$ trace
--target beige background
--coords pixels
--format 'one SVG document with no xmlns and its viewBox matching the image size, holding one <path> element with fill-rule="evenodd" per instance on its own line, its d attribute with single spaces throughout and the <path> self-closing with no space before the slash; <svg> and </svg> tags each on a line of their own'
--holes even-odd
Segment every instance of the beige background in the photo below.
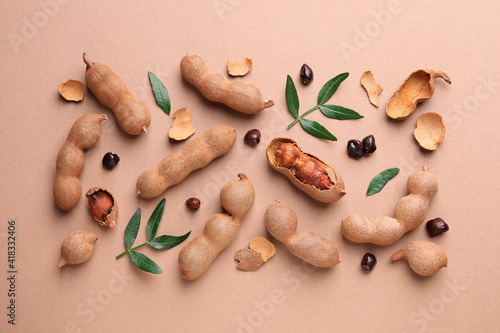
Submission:
<svg viewBox="0 0 500 333">
<path fill-rule="evenodd" d="M 251 1 L 231 0 L 150 2 L 41 0 L 4 2 L 1 7 L 1 155 L 0 206 L 1 264 L 0 285 L 1 331 L 16 331 L 7 323 L 6 244 L 7 220 L 17 221 L 17 332 L 96 332 L 103 331 L 202 332 L 320 332 L 333 331 L 416 332 L 494 332 L 500 324 L 499 310 L 498 221 L 498 140 L 500 76 L 498 2 L 432 1 Z M 194 281 L 182 281 L 176 260 L 181 246 L 167 251 L 142 250 L 163 268 L 164 274 L 157 276 L 140 271 L 126 258 L 114 259 L 122 250 L 125 225 L 138 207 L 144 214 L 136 245 L 145 240 L 146 221 L 161 198 L 167 198 L 166 211 L 158 234 L 200 234 L 208 217 L 221 210 L 218 195 L 223 184 L 241 172 L 246 172 L 257 190 L 256 202 L 234 243 L 219 256 L 204 276 Z M 396 201 L 406 194 L 405 182 L 409 174 L 426 164 L 438 175 L 440 190 L 430 207 L 427 218 L 443 217 L 450 225 L 450 232 L 433 239 L 448 252 L 450 266 L 429 279 L 415 275 L 405 262 L 391 263 L 391 254 L 412 240 L 430 240 L 423 225 L 390 247 L 354 244 L 342 238 L 339 222 L 353 212 L 372 218 L 392 214 Z M 184 106 L 193 114 L 197 137 L 216 123 L 230 124 L 237 129 L 238 139 L 232 151 L 152 201 L 135 197 L 135 182 L 140 173 L 185 144 L 168 142 L 167 133 L 172 121 L 155 103 L 146 72 L 151 70 L 164 82 L 171 96 L 173 111 Z M 117 227 L 110 230 L 99 227 L 91 218 L 83 198 L 71 212 L 61 212 L 53 202 L 52 191 L 57 153 L 74 121 L 85 113 L 107 113 L 100 142 L 85 153 L 86 165 L 80 178 L 84 189 L 102 185 L 114 192 L 121 208 Z M 275 198 L 295 208 L 300 220 L 298 232 L 313 231 L 335 242 L 343 262 L 333 269 L 315 269 L 303 264 L 276 241 L 277 254 L 256 273 L 238 271 L 232 256 L 255 236 L 268 236 L 262 219 L 266 206 Z M 111 111 L 100 105 L 88 89 L 82 103 L 67 103 L 57 94 L 57 85 L 71 78 L 84 80 L 83 50 L 94 60 L 106 63 L 122 76 L 132 92 L 144 100 L 153 114 L 149 133 L 136 137 L 129 137 L 117 127 Z M 225 74 L 225 60 L 252 57 L 255 67 L 243 80 L 257 84 L 277 105 L 256 116 L 244 116 L 206 100 L 180 76 L 179 61 L 187 53 L 203 55 L 212 71 Z M 276 136 L 288 136 L 338 170 L 346 182 L 348 195 L 336 204 L 322 205 L 309 198 L 267 165 L 264 152 L 267 144 Z M 326 118 L 317 111 L 307 118 L 318 120 L 340 139 L 334 143 L 311 137 L 297 125 L 287 132 L 286 125 L 292 121 L 283 96 L 287 73 L 296 81 L 302 112 L 313 106 L 322 84 L 344 70 L 351 73 L 330 102 L 355 109 L 366 117 L 358 121 L 341 121 Z M 434 96 L 404 122 L 390 122 L 384 112 L 386 101 L 412 71 L 427 67 L 444 70 L 454 83 L 450 86 L 438 79 Z M 81 266 L 58 268 L 60 243 L 73 231 L 82 229 L 97 233 L 99 238 L 93 258 Z M 437 152 L 423 153 L 411 136 L 418 114 L 428 111 L 440 112 L 447 127 L 446 138 Z M 378 148 L 374 155 L 358 160 L 349 159 L 345 150 L 347 140 L 375 134 Z M 384 89 L 379 110 L 370 105 L 359 81 L 364 70 L 371 70 Z M 401 173 L 379 194 L 367 198 L 364 194 L 371 177 L 389 167 L 401 167 Z M 245 132 L 258 127 L 263 133 L 262 143 L 253 149 L 242 142 Z M 314 69 L 315 79 L 308 87 L 298 83 L 299 70 L 304 61 Z M 374 252 L 379 262 L 369 275 L 358 266 L 365 251 Z M 113 171 L 104 170 L 100 161 L 107 151 L 117 152 L 122 160 Z M 202 208 L 193 214 L 183 203 L 191 195 L 201 198 Z"/>
</svg>

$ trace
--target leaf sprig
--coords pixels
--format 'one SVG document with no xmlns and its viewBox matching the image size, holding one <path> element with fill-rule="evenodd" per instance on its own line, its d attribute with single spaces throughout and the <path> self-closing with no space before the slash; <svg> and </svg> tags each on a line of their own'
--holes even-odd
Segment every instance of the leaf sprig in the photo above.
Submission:
<svg viewBox="0 0 500 333">
<path fill-rule="evenodd" d="M 325 104 L 332 96 L 336 91 L 340 85 L 349 75 L 349 73 L 341 73 L 327 82 L 321 89 L 318 95 L 317 105 L 307 111 L 299 116 L 299 100 L 293 79 L 288 74 L 285 92 L 286 101 L 289 110 L 295 119 L 287 128 L 288 130 L 299 121 L 304 130 L 310 134 L 319 138 L 333 141 L 337 141 L 337 138 L 318 122 L 303 118 L 318 108 L 326 117 L 339 120 L 354 119 L 359 119 L 364 117 L 353 110 L 337 105 Z"/>
<path fill-rule="evenodd" d="M 369 184 L 366 194 L 366 196 L 370 196 L 375 194 L 381 191 L 387 183 L 388 182 L 398 174 L 400 170 L 399 168 L 390 168 L 381 172 L 372 179 Z"/>
<path fill-rule="evenodd" d="M 149 71 L 148 74 L 154 95 L 157 103 L 163 110 L 167 115 L 170 115 L 171 108 L 171 104 L 169 95 L 167 90 L 163 84 L 155 74 Z"/>
<path fill-rule="evenodd" d="M 139 209 L 136 211 L 130 220 L 125 230 L 124 240 L 126 251 L 117 256 L 116 259 L 118 259 L 126 254 L 128 254 L 133 263 L 142 270 L 155 274 L 161 274 L 163 271 L 157 264 L 145 255 L 135 250 L 148 245 L 159 250 L 163 250 L 172 248 L 180 244 L 189 237 L 191 231 L 181 236 L 162 235 L 155 238 L 165 207 L 166 200 L 162 199 L 155 209 L 150 218 L 147 225 L 147 241 L 142 244 L 132 248 L 133 244 L 135 241 L 139 230 L 141 217 L 141 210 Z"/>
</svg>

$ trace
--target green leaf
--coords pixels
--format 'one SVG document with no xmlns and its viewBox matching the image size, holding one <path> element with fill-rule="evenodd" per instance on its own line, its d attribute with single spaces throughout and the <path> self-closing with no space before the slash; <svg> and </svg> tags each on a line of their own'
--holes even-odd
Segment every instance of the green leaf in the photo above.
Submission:
<svg viewBox="0 0 500 333">
<path fill-rule="evenodd" d="M 131 251 L 130 250 L 129 255 L 133 263 L 139 268 L 144 271 L 149 272 L 155 274 L 159 274 L 163 273 L 162 269 L 153 261 L 143 254 L 135 251 Z"/>
<path fill-rule="evenodd" d="M 141 215 L 141 211 L 139 208 L 134 214 L 130 220 L 126 228 L 124 237 L 125 245 L 125 246 L 127 250 L 131 248 L 137 236 L 140 225 Z"/>
<path fill-rule="evenodd" d="M 346 72 L 338 75 L 326 83 L 325 84 L 320 91 L 318 95 L 318 105 L 321 105 L 328 101 L 338 88 L 341 83 L 350 75 Z"/>
<path fill-rule="evenodd" d="M 292 115 L 296 118 L 298 118 L 299 105 L 299 101 L 295 85 L 294 84 L 293 79 L 288 74 L 287 79 L 286 88 L 285 93 L 287 106 Z"/>
<path fill-rule="evenodd" d="M 333 141 L 337 141 L 337 138 L 332 134 L 324 127 L 320 124 L 318 122 L 306 119 L 300 119 L 300 123 L 304 130 L 310 134 L 314 136 L 319 138 Z"/>
<path fill-rule="evenodd" d="M 154 73 L 150 72 L 148 72 L 149 77 L 153 92 L 157 103 L 163 110 L 167 115 L 170 115 L 171 108 L 171 104 L 168 92 L 164 85 L 163 84 Z"/>
<path fill-rule="evenodd" d="M 162 216 L 164 211 L 166 200 L 162 199 L 155 209 L 150 218 L 147 225 L 147 237 L 148 241 L 151 241 L 156 235 Z"/>
<path fill-rule="evenodd" d="M 364 117 L 365 116 L 361 115 L 355 111 L 341 106 L 335 105 L 321 105 L 319 107 L 322 113 L 326 116 L 330 118 L 341 120 L 352 119 L 360 119 Z"/>
<path fill-rule="evenodd" d="M 366 194 L 366 196 L 370 196 L 377 193 L 381 191 L 387 183 L 389 181 L 393 178 L 399 173 L 400 169 L 398 168 L 390 168 L 381 172 L 372 179 L 368 187 Z"/>
<path fill-rule="evenodd" d="M 154 248 L 161 250 L 168 249 L 172 248 L 180 244 L 189 237 L 189 236 L 191 232 L 190 230 L 189 232 L 181 236 L 176 236 L 166 235 L 160 236 L 150 241 L 148 244 Z"/>
</svg>

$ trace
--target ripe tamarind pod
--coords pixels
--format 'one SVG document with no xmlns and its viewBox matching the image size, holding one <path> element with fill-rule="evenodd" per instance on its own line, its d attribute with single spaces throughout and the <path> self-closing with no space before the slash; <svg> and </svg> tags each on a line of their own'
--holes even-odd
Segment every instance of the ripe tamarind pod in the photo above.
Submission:
<svg viewBox="0 0 500 333">
<path fill-rule="evenodd" d="M 294 140 L 287 138 L 275 138 L 269 145 L 266 152 L 268 161 L 272 168 L 283 174 L 297 187 L 315 199 L 322 202 L 329 203 L 337 201 L 346 194 L 343 179 L 336 171 L 318 158 L 310 154 L 303 152 Z"/>
<path fill-rule="evenodd" d="M 78 202 L 82 194 L 82 188 L 78 177 L 83 169 L 84 165 L 84 150 L 94 146 L 100 138 L 101 134 L 101 121 L 107 119 L 107 115 L 87 114 L 78 118 L 71 128 L 66 141 L 61 148 L 58 154 L 56 162 L 56 174 L 53 191 L 55 202 L 62 210 L 71 210 Z"/>
<path fill-rule="evenodd" d="M 414 72 L 407 78 L 403 84 L 394 94 L 390 99 L 386 107 L 386 113 L 390 118 L 400 120 L 408 118 L 414 111 L 418 103 L 422 102 L 428 99 L 433 95 L 435 87 L 434 82 L 435 78 L 441 78 L 451 85 L 451 80 L 447 74 L 441 71 L 430 69 L 426 69 L 424 70 L 418 70 Z"/>
<path fill-rule="evenodd" d="M 389 245 L 394 243 L 398 240 L 406 233 L 416 228 L 424 221 L 430 202 L 438 192 L 439 186 L 436 176 L 430 170 L 427 166 L 423 166 L 422 171 L 413 172 L 408 179 L 407 186 L 409 194 L 398 201 L 395 210 L 395 214 L 394 218 L 385 216 L 376 218 L 371 222 L 365 217 L 358 215 L 350 215 L 342 221 L 341 228 L 344 237 L 354 242 L 361 243 L 371 243 L 379 245 Z"/>
<path fill-rule="evenodd" d="M 442 268 L 447 267 L 448 259 L 444 250 L 434 243 L 427 241 L 415 241 L 407 245 L 403 248 L 392 255 L 392 260 L 395 261 L 405 258 L 408 262 L 412 270 L 418 274 L 424 276 L 430 276 L 434 274 Z"/>
<path fill-rule="evenodd" d="M 209 218 L 205 226 L 203 233 L 195 238 L 183 248 L 179 254 L 179 265 L 183 278 L 191 280 L 199 277 L 205 272 L 219 253 L 233 242 L 239 231 L 242 219 L 247 215 L 253 205 L 255 198 L 255 191 L 252 183 L 244 173 L 238 174 L 239 180 L 233 180 L 223 186 L 220 196 L 220 201 L 227 214 L 216 214 Z"/>
<path fill-rule="evenodd" d="M 101 103 L 113 111 L 118 125 L 127 133 L 133 135 L 138 135 L 144 132 L 147 132 L 147 128 L 150 124 L 151 120 L 151 115 L 149 110 L 145 103 L 137 97 L 131 94 L 123 80 L 106 64 L 91 61 L 84 52 L 83 59 L 87 66 L 85 75 L 87 85 L 99 101 Z"/>
<path fill-rule="evenodd" d="M 93 233 L 85 231 L 76 231 L 69 235 L 67 239 L 63 243 L 61 247 L 61 256 L 60 261 L 58 266 L 62 267 L 67 264 L 78 264 L 82 263 L 86 261 L 92 256 L 98 236 Z"/>
<path fill-rule="evenodd" d="M 292 254 L 305 261 L 317 267 L 332 267 L 340 263 L 338 250 L 332 242 L 314 233 L 308 232 L 297 235 L 295 234 L 298 224 L 297 216 L 293 210 L 281 204 L 278 200 L 274 200 L 268 207 L 265 213 L 265 224 L 270 234 L 278 240 L 284 243 Z"/>
<path fill-rule="evenodd" d="M 265 109 L 274 105 L 273 100 L 265 100 L 260 89 L 253 85 L 243 81 L 239 80 L 228 81 L 224 76 L 216 73 L 209 73 L 205 60 L 197 55 L 187 55 L 182 58 L 180 66 L 183 77 L 200 91 L 204 97 L 211 101 L 222 103 L 235 110 L 248 114 L 255 114 L 259 113 Z"/>
<path fill-rule="evenodd" d="M 193 171 L 206 166 L 214 159 L 227 153 L 232 147 L 236 140 L 236 133 L 233 127 L 226 125 L 216 125 L 205 132 L 202 136 L 188 142 L 183 149 L 175 153 L 164 158 L 156 167 L 146 170 L 139 176 L 136 186 L 138 195 L 145 198 L 155 198 L 164 192 L 167 188 L 180 182 L 184 179 Z"/>
</svg>

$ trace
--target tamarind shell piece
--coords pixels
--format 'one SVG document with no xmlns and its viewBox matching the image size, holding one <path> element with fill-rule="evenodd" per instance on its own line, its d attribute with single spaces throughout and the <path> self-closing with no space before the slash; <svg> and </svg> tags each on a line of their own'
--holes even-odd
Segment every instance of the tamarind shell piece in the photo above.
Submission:
<svg viewBox="0 0 500 333">
<path fill-rule="evenodd" d="M 235 254 L 234 259 L 238 261 L 237 268 L 238 269 L 246 271 L 256 271 L 265 262 L 260 253 L 255 250 L 251 249 L 244 249 L 238 250 Z"/>
<path fill-rule="evenodd" d="M 195 133 L 195 130 L 191 114 L 188 113 L 186 108 L 184 107 L 177 110 L 173 114 L 174 121 L 168 133 L 169 137 L 174 140 L 179 141 L 185 140 Z"/>
<path fill-rule="evenodd" d="M 379 106 L 379 97 L 378 99 L 379 94 L 383 91 L 383 88 L 378 84 L 377 84 L 371 71 L 365 71 L 362 76 L 361 80 L 361 84 L 365 90 L 369 98 L 370 103 L 376 107 L 378 108 Z"/>
<path fill-rule="evenodd" d="M 394 94 L 390 99 L 386 107 L 386 113 L 390 118 L 400 120 L 408 118 L 413 112 L 418 104 L 428 99 L 433 95 L 435 87 L 434 82 L 435 78 L 441 78 L 451 85 L 451 80 L 447 74 L 441 71 L 430 69 L 422 69 L 414 72 L 407 78 L 403 84 Z"/>
<path fill-rule="evenodd" d="M 303 152 L 298 145 L 297 142 L 289 138 L 274 138 L 268 146 L 266 152 L 268 161 L 271 167 L 286 176 L 291 182 L 295 186 L 306 193 L 313 198 L 321 202 L 328 203 L 336 202 L 346 194 L 344 182 L 339 173 L 315 156 L 308 153 Z M 287 168 L 279 166 L 275 159 L 276 151 L 282 143 L 290 143 L 296 146 L 302 154 L 306 155 L 316 160 L 325 166 L 325 170 L 331 182 L 334 186 L 325 190 L 321 190 L 314 186 L 304 182 L 298 178 L 293 171 Z"/>
<path fill-rule="evenodd" d="M 439 114 L 431 112 L 427 112 L 429 113 L 424 113 L 418 117 L 414 131 L 414 136 L 419 145 L 423 148 L 427 150 L 436 150 L 443 140 L 445 136 L 446 129 L 441 116 Z"/>
<path fill-rule="evenodd" d="M 60 94 L 65 100 L 70 101 L 78 102 L 83 100 L 85 91 L 84 86 L 82 82 L 78 80 L 71 79 L 67 81 L 58 85 L 58 90 Z"/>
<path fill-rule="evenodd" d="M 422 276 L 430 276 L 436 274 L 442 267 L 447 267 L 448 259 L 444 250 L 436 244 L 428 241 L 416 241 L 410 243 L 392 255 L 392 260 L 395 261 L 405 258 L 413 271 Z"/>
<path fill-rule="evenodd" d="M 88 206 L 92 216 L 101 226 L 110 227 L 115 227 L 118 214 L 118 205 L 112 193 L 108 190 L 102 187 L 94 187 L 89 189 L 85 195 L 88 199 Z M 105 198 L 100 203 L 98 197 L 96 201 L 96 199 L 93 195 L 99 192 L 105 192 Z M 108 202 L 108 196 L 109 198 L 111 202 Z"/>
</svg>

